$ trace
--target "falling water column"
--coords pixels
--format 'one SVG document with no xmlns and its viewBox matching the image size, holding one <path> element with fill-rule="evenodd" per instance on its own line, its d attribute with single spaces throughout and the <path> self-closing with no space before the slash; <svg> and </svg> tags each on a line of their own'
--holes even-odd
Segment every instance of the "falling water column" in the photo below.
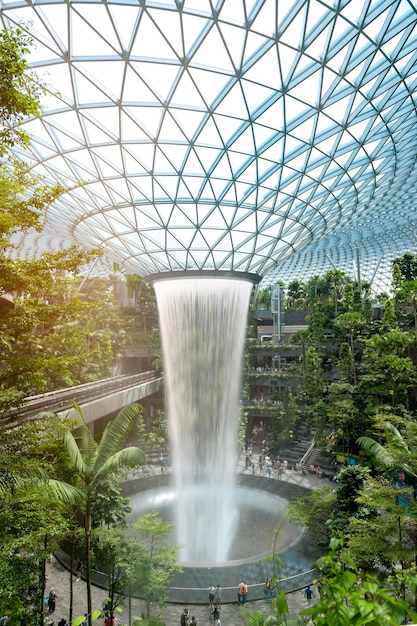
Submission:
<svg viewBox="0 0 417 626">
<path fill-rule="evenodd" d="M 232 274 L 233 278 L 215 277 L 211 275 L 194 277 L 191 271 L 189 277 L 165 275 L 154 281 L 160 320 L 166 390 L 166 398 L 172 467 L 176 492 L 176 513 L 175 518 L 178 542 L 183 546 L 180 557 L 182 563 L 201 564 L 225 562 L 233 539 L 236 520 L 235 485 L 238 451 L 238 419 L 241 389 L 241 376 L 248 307 L 254 275 Z"/>
</svg>

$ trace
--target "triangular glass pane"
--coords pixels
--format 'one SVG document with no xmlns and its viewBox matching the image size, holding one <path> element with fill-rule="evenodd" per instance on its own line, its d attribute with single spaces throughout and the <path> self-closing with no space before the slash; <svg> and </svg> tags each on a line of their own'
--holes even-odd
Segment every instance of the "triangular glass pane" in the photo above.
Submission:
<svg viewBox="0 0 417 626">
<path fill-rule="evenodd" d="M 212 177 L 216 178 L 216 177 L 224 179 L 229 180 L 230 177 L 233 177 L 233 173 L 231 170 L 229 161 L 226 155 L 224 153 L 223 155 L 211 173 Z"/>
<path fill-rule="evenodd" d="M 216 100 L 225 87 L 230 81 L 230 76 L 225 74 L 218 73 L 189 66 L 189 70 L 193 80 L 194 80 L 207 106 L 211 106 L 214 100 Z"/>
<path fill-rule="evenodd" d="M 177 122 L 188 139 L 189 141 L 194 140 L 197 130 L 201 123 L 204 118 L 204 113 L 200 111 L 187 110 L 187 108 L 175 108 L 170 111 L 171 115 Z"/>
<path fill-rule="evenodd" d="M 313 58 L 318 60 L 320 59 L 324 59 L 326 55 L 331 34 L 332 24 L 327 26 L 317 35 L 317 26 L 316 15 L 314 15 L 315 26 L 314 31 L 315 31 L 313 39 L 310 37 L 308 32 L 306 39 L 309 43 L 306 49 L 308 55 Z M 327 9 L 323 9 L 323 15 L 328 13 Z M 315 6 L 317 7 L 318 3 L 316 1 Z"/>
<path fill-rule="evenodd" d="M 72 89 L 73 84 L 69 70 L 68 64 L 53 64 L 53 65 L 48 66 L 47 76 L 41 76 L 47 84 L 51 86 L 51 90 L 55 93 L 59 93 L 59 99 L 64 103 L 66 107 L 73 106 L 76 101 L 76 98 Z M 72 66 L 76 68 L 76 63 Z M 39 69 L 37 74 L 40 74 Z"/>
<path fill-rule="evenodd" d="M 199 160 L 202 164 L 206 172 L 210 171 L 219 153 L 219 150 L 214 148 L 204 147 L 199 146 L 199 147 L 194 148 Z"/>
<path fill-rule="evenodd" d="M 244 0 L 225 0 L 220 3 L 220 17 L 228 22 L 233 22 L 240 25 L 245 25 L 246 21 L 246 13 L 244 8 L 249 3 Z M 246 11 L 248 11 L 247 7 Z"/>
<path fill-rule="evenodd" d="M 233 151 L 228 151 L 228 156 L 230 163 L 232 172 L 234 177 L 236 176 L 241 168 L 248 159 L 248 155 Z"/>
<path fill-rule="evenodd" d="M 85 76 L 86 67 L 78 63 L 74 68 L 73 76 L 75 89 L 77 94 L 77 102 L 83 105 L 98 103 L 111 103 L 112 101 L 107 91 L 99 87 L 99 81 L 97 81 L 89 75 Z M 87 69 L 92 70 L 91 66 Z"/>
<path fill-rule="evenodd" d="M 248 30 L 247 34 L 244 51 L 244 55 L 242 65 L 245 70 L 249 69 L 253 65 L 256 60 L 256 56 L 255 53 L 265 46 L 266 40 L 266 36 Z M 272 28 L 271 33 L 272 35 Z"/>
<path fill-rule="evenodd" d="M 234 25 L 229 23 L 223 23 L 219 21 L 218 26 L 221 35 L 227 44 L 227 49 L 230 56 L 231 56 L 232 62 L 235 68 L 240 68 L 242 64 L 242 59 L 245 41 L 246 41 L 246 29 Z M 231 2 L 235 5 L 239 4 L 234 0 L 226 0 L 227 2 Z M 221 12 L 223 15 L 223 8 Z"/>
<path fill-rule="evenodd" d="M 253 82 L 247 82 L 246 80 L 242 79 L 241 83 L 244 91 L 244 95 L 250 115 L 258 110 L 265 102 L 270 101 L 272 97 L 275 97 L 276 87 L 273 90 L 268 87 L 261 86 Z M 273 82 L 277 82 L 278 75 L 276 73 Z"/>
<path fill-rule="evenodd" d="M 96 19 L 92 23 L 88 23 L 78 15 L 80 14 L 74 10 L 71 13 L 71 32 L 72 36 L 71 45 L 71 52 L 75 57 L 79 57 L 116 56 L 118 47 L 116 42 L 116 49 L 109 44 L 110 43 L 99 34 L 93 25 L 97 24 Z M 100 10 L 100 4 L 96 8 Z"/>
<path fill-rule="evenodd" d="M 196 46 L 201 39 L 202 35 L 206 28 L 208 20 L 207 17 L 201 14 L 197 15 L 183 11 L 182 14 L 182 27 L 184 42 L 184 53 L 188 58 L 195 49 Z"/>
<path fill-rule="evenodd" d="M 229 180 L 224 180 L 224 178 L 216 178 L 213 176 L 211 176 L 210 180 L 213 191 L 215 197 L 219 200 L 221 199 L 224 193 L 226 186 L 227 188 L 230 184 Z"/>
<path fill-rule="evenodd" d="M 269 49 L 245 74 L 245 82 L 250 80 L 250 85 L 254 83 L 277 90 L 281 88 L 280 70 L 278 60 L 277 48 L 274 46 Z M 265 91 L 265 99 L 270 96 L 270 92 Z M 256 107 L 251 106 L 252 109 Z"/>
<path fill-rule="evenodd" d="M 121 98 L 126 105 L 131 104 L 141 103 L 148 104 L 161 102 L 158 99 L 141 77 L 139 77 L 130 64 L 126 67 L 126 71 Z"/>
<path fill-rule="evenodd" d="M 114 29 L 114 26 L 111 20 L 107 5 L 103 4 L 89 3 L 85 2 L 71 5 L 73 9 L 72 14 L 78 14 L 83 20 L 96 29 L 98 33 L 106 42 L 110 43 L 115 50 L 119 52 L 121 50 L 119 42 Z M 98 49 L 96 54 L 101 54 Z"/>
<path fill-rule="evenodd" d="M 303 40 L 303 35 L 305 27 L 305 21 L 307 6 L 303 5 L 293 18 L 292 20 L 285 30 L 281 33 L 280 38 L 280 42 L 286 44 L 294 49 L 299 47 L 299 46 Z M 280 26 L 281 31 L 282 26 Z"/>
<path fill-rule="evenodd" d="M 140 28 L 137 32 L 135 39 L 131 48 L 131 56 L 139 57 L 157 60 L 178 60 L 177 56 L 165 38 L 156 27 L 146 12 L 142 12 Z"/>
<path fill-rule="evenodd" d="M 144 220 L 148 219 L 152 220 L 153 224 L 162 225 L 162 221 L 160 215 L 154 206 L 148 204 L 148 205 L 141 207 L 137 210 L 139 214 L 138 219 L 138 224 L 140 228 L 140 226 L 142 215 Z"/>
<path fill-rule="evenodd" d="M 223 148 L 223 141 L 214 122 L 212 117 L 208 116 L 201 131 L 199 133 L 196 138 L 196 142 L 203 144 L 209 144 L 214 147 Z"/>
<path fill-rule="evenodd" d="M 150 96 L 150 101 L 146 97 L 146 92 L 144 92 L 144 103 L 153 102 L 158 96 L 161 102 L 165 102 L 168 98 L 179 71 L 178 65 L 171 65 L 167 63 L 163 64 L 156 62 L 144 62 L 130 59 L 130 65 L 134 71 L 141 77 L 143 81 L 155 95 Z M 132 101 L 136 102 L 142 99 L 138 97 L 134 97 Z"/>
<path fill-rule="evenodd" d="M 163 118 L 159 134 L 158 139 L 161 143 L 170 142 L 181 142 L 185 143 L 186 138 L 178 124 L 174 120 L 168 111 L 166 111 Z M 183 147 L 186 149 L 187 145 Z M 178 167 L 180 164 L 178 162 Z"/>
<path fill-rule="evenodd" d="M 220 36 L 216 27 L 212 27 L 209 33 L 205 35 L 196 52 L 192 58 L 192 65 L 199 65 L 221 70 L 224 72 L 233 73 L 234 71 L 231 61 L 224 43 Z"/>
<path fill-rule="evenodd" d="M 204 239 L 199 231 L 194 232 L 194 237 L 192 243 L 192 249 L 193 251 L 202 250 L 206 250 L 206 243 Z"/>
<path fill-rule="evenodd" d="M 181 21 L 184 14 L 176 11 L 165 11 L 158 9 L 154 9 L 149 6 L 147 9 L 149 15 L 156 24 L 158 29 L 162 31 L 165 37 L 169 40 L 169 44 L 174 48 L 177 57 L 181 58 L 183 55 L 183 33 Z"/>
<path fill-rule="evenodd" d="M 174 170 L 178 172 L 182 171 L 183 162 L 188 154 L 189 149 L 188 145 L 175 143 L 168 143 L 159 145 L 161 150 L 165 155 L 171 163 Z"/>
<path fill-rule="evenodd" d="M 274 163 L 281 163 L 284 158 L 284 153 L 285 143 L 282 137 L 280 138 L 277 137 L 277 141 L 271 146 L 266 150 L 262 152 L 262 157 L 267 160 L 269 160 Z"/>
<path fill-rule="evenodd" d="M 140 120 L 140 125 L 152 139 L 156 139 L 159 132 L 161 122 L 164 111 L 163 107 L 152 107 L 140 106 L 135 109 L 126 106 L 126 110 L 135 115 L 136 119 Z"/>
<path fill-rule="evenodd" d="M 129 6 L 128 4 L 118 5 L 106 4 L 107 8 L 116 27 L 117 36 L 120 40 L 123 49 L 125 50 L 129 49 L 130 45 L 140 14 L 140 10 L 138 6 Z"/>
<path fill-rule="evenodd" d="M 216 125 L 218 128 L 224 144 L 228 144 L 231 138 L 235 136 L 242 127 L 244 125 L 241 119 L 237 119 L 227 116 L 219 115 L 215 114 L 213 117 Z"/>
<path fill-rule="evenodd" d="M 108 131 L 109 136 L 113 136 L 115 139 L 114 132 L 118 132 L 119 122 L 119 112 L 117 108 L 113 106 L 106 106 L 102 107 L 91 108 L 82 113 L 84 116 L 89 118 L 91 122 L 95 124 L 104 131 Z"/>
<path fill-rule="evenodd" d="M 236 82 L 236 83 L 218 105 L 215 112 L 235 117 L 239 117 L 242 119 L 246 119 L 248 113 L 245 100 L 243 96 L 242 89 L 240 82 Z"/>
<path fill-rule="evenodd" d="M 240 134 L 234 142 L 230 145 L 229 150 L 233 150 L 235 152 L 240 152 L 247 156 L 254 154 L 255 149 L 253 141 L 253 136 L 251 127 L 248 128 Z"/>
<path fill-rule="evenodd" d="M 163 188 L 165 193 L 171 200 L 175 200 L 177 196 L 178 180 L 177 176 L 175 175 L 170 176 L 166 175 L 158 175 L 156 180 L 159 184 L 161 188 Z"/>
<path fill-rule="evenodd" d="M 319 101 L 321 82 L 321 70 L 317 70 L 304 79 L 304 80 L 297 85 L 290 87 L 288 94 L 304 102 L 316 107 Z"/>
<path fill-rule="evenodd" d="M 177 241 L 176 247 L 179 248 L 178 242 L 183 248 L 188 248 L 192 242 L 195 234 L 194 226 L 186 221 L 183 221 L 184 226 L 179 228 L 175 227 L 170 227 L 170 231 L 168 233 L 168 237 L 170 232 Z M 167 246 L 168 248 L 171 246 Z"/>
<path fill-rule="evenodd" d="M 281 77 L 283 85 L 287 84 L 290 77 L 292 76 L 300 55 L 299 51 L 290 46 L 286 45 L 281 41 L 278 43 L 279 63 L 281 70 Z"/>
<path fill-rule="evenodd" d="M 210 179 L 209 178 L 203 187 L 202 190 L 200 197 L 202 201 L 209 202 L 215 202 L 216 200 L 211 185 Z"/>
<path fill-rule="evenodd" d="M 137 125 L 136 121 L 131 119 L 130 115 L 126 114 L 125 109 L 121 109 L 120 126 L 121 130 L 120 134 L 122 141 L 129 141 L 127 142 L 138 141 L 149 142 L 149 136 Z"/>
<path fill-rule="evenodd" d="M 171 97 L 171 104 L 175 106 L 185 106 L 186 108 L 205 109 L 205 104 L 189 75 L 187 71 L 182 71 L 181 77 L 174 90 Z"/>
<path fill-rule="evenodd" d="M 153 199 L 153 181 L 152 177 L 148 175 L 149 176 L 141 176 L 134 179 L 135 185 L 146 199 Z"/>
<path fill-rule="evenodd" d="M 195 151 L 191 149 L 189 152 L 187 160 L 182 169 L 183 174 L 193 175 L 197 175 L 200 180 L 206 176 L 206 172 L 203 168 L 200 159 L 196 155 Z"/>
</svg>

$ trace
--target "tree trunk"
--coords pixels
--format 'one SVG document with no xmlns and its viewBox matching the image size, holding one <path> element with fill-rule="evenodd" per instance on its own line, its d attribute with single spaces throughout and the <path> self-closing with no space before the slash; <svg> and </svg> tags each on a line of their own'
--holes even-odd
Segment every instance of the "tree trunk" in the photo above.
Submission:
<svg viewBox="0 0 417 626">
<path fill-rule="evenodd" d="M 45 602 L 44 602 L 46 586 L 46 558 L 43 558 L 40 569 L 40 587 L 41 591 L 40 598 L 40 623 L 44 625 L 45 619 Z M 44 547 L 45 555 L 47 550 L 48 544 L 48 539 L 46 534 L 44 537 Z"/>
<path fill-rule="evenodd" d="M 351 328 L 350 332 L 351 346 L 352 360 L 353 376 L 353 380 L 355 386 L 357 382 L 356 371 L 355 359 L 354 350 L 354 341 L 353 328 Z"/>
<path fill-rule="evenodd" d="M 84 527 L 85 527 L 86 553 L 86 575 L 87 597 L 87 608 L 88 624 L 91 625 L 92 605 L 92 595 L 91 572 L 91 530 L 92 526 L 91 509 L 91 502 L 89 498 L 87 498 Z"/>
<path fill-rule="evenodd" d="M 71 559 L 70 564 L 70 594 L 69 617 L 69 624 L 72 624 L 73 614 L 73 570 L 75 551 L 75 537 L 73 534 L 72 539 Z"/>
</svg>

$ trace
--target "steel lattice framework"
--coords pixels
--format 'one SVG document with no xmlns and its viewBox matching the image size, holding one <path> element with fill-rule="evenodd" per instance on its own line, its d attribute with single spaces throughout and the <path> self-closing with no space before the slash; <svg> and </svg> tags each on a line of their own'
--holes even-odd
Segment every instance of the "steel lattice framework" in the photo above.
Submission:
<svg viewBox="0 0 417 626">
<path fill-rule="evenodd" d="M 417 13 L 415 0 L 32 0 L 0 1 L 3 27 L 25 21 L 36 43 L 30 63 L 51 87 L 40 117 L 25 124 L 34 138 L 30 150 L 18 155 L 33 162 L 35 170 L 75 186 L 48 210 L 48 222 L 55 233 L 88 247 L 104 245 L 108 257 L 120 261 L 127 270 L 145 276 L 151 273 L 189 269 L 245 271 L 263 275 L 265 285 L 276 279 L 304 278 L 334 267 L 352 273 L 360 260 L 362 277 L 385 283 L 391 258 L 415 247 L 417 167 L 417 119 L 415 98 L 417 79 Z"/>
</svg>

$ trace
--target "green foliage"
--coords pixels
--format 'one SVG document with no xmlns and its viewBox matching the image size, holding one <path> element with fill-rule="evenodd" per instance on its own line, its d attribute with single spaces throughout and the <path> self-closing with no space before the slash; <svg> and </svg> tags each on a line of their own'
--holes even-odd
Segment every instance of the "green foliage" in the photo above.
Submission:
<svg viewBox="0 0 417 626">
<path fill-rule="evenodd" d="M 32 41 L 27 32 L 21 26 L 2 30 L 0 34 L 0 141 L 1 148 L 0 152 L 1 156 L 13 145 L 27 146 L 29 141 L 27 134 L 18 126 L 27 116 L 39 114 L 39 99 L 44 89 L 35 73 L 30 69 L 27 60 Z"/>
<path fill-rule="evenodd" d="M 392 260 L 392 264 L 393 270 L 397 268 L 398 272 L 396 275 L 394 272 L 394 283 L 398 288 L 398 282 L 406 282 L 413 281 L 417 280 L 417 255 L 406 251 L 403 255 Z"/>
<path fill-rule="evenodd" d="M 146 450 L 151 450 L 167 444 L 168 438 L 168 427 L 166 414 L 162 411 L 157 409 L 151 423 L 148 425 L 143 417 L 139 418 L 137 424 L 137 432 L 139 444 Z"/>
<path fill-rule="evenodd" d="M 342 537 L 347 536 L 349 529 L 349 521 L 352 516 L 360 518 L 367 519 L 375 515 L 375 509 L 359 504 L 358 497 L 364 487 L 365 482 L 369 475 L 370 471 L 367 467 L 363 467 L 359 465 L 350 465 L 341 469 L 337 476 L 337 484 L 335 510 L 328 519 L 328 524 L 329 528 L 333 534 Z"/>
<path fill-rule="evenodd" d="M 142 571 L 149 568 L 147 553 L 137 542 L 126 536 L 124 531 L 117 528 L 101 527 L 95 529 L 92 538 L 92 566 L 102 571 L 103 567 L 108 575 L 108 585 L 107 589 L 108 597 L 103 605 L 103 611 L 113 619 L 115 613 L 128 596 L 130 587 L 133 581 L 137 587 L 137 576 L 132 581 L 132 570 L 136 570 L 138 562 Z"/>
<path fill-rule="evenodd" d="M 271 287 L 267 287 L 269 288 L 258 290 L 256 296 L 255 308 L 262 309 L 270 309 L 271 305 Z"/>
<path fill-rule="evenodd" d="M 323 545 L 327 545 L 331 536 L 327 523 L 331 515 L 335 508 L 337 497 L 334 489 L 329 486 L 325 486 L 319 489 L 315 489 L 306 495 L 303 495 L 291 500 L 287 506 L 287 517 L 290 522 L 304 527 L 314 532 L 319 543 Z"/>
<path fill-rule="evenodd" d="M 137 617 L 133 620 L 132 625 L 133 626 L 165 626 L 165 622 L 162 621 L 158 618 L 160 617 L 152 616 L 148 618 Z"/>
<path fill-rule="evenodd" d="M 174 525 L 162 519 L 157 511 L 152 511 L 135 522 L 134 527 L 137 532 L 140 543 L 147 553 L 150 566 L 144 573 L 141 589 L 141 594 L 144 598 L 146 603 L 146 617 L 149 618 L 151 606 L 164 606 L 167 600 L 168 588 L 173 579 L 176 571 L 180 573 L 181 569 L 177 564 L 178 559 L 177 553 L 180 546 L 171 544 L 170 537 L 174 530 Z"/>
<path fill-rule="evenodd" d="M 321 572 L 320 587 L 320 599 L 314 606 L 303 611 L 302 615 L 311 616 L 313 624 L 317 626 L 361 626 L 367 624 L 373 626 L 380 626 L 397 625 L 403 623 L 406 616 L 416 620 L 417 615 L 411 611 L 407 603 L 398 593 L 405 585 L 414 586 L 417 581 L 415 572 L 411 573 L 396 571 L 394 576 L 387 578 L 386 585 L 381 585 L 374 577 L 360 572 L 355 563 L 346 550 L 342 540 L 332 539 L 330 546 L 330 550 L 327 556 L 323 558 L 319 564 L 319 568 Z"/>
<path fill-rule="evenodd" d="M 82 615 L 81 616 L 77 616 L 72 622 L 72 626 L 81 626 L 85 621 L 85 617 L 86 616 Z M 100 619 L 101 615 L 101 611 L 100 610 L 96 610 L 94 611 L 93 611 L 89 620 L 92 623 L 97 620 Z"/>
<path fill-rule="evenodd" d="M 114 475 L 102 482 L 97 490 L 97 493 L 92 506 L 92 526 L 95 528 L 102 526 L 109 528 L 126 528 L 126 517 L 131 511 L 130 502 L 129 498 L 121 496 L 120 479 L 116 480 Z"/>
<path fill-rule="evenodd" d="M 134 404 L 124 407 L 114 419 L 108 423 L 99 442 L 95 440 L 92 434 L 79 406 L 73 403 L 78 413 L 78 429 L 74 432 L 66 431 L 64 437 L 64 447 L 72 472 L 73 480 L 82 492 L 84 497 L 82 511 L 84 519 L 84 527 L 87 594 L 87 611 L 90 616 L 92 612 L 91 563 L 92 510 L 98 487 L 107 479 L 125 467 L 132 467 L 145 463 L 145 455 L 139 448 L 133 447 L 122 448 L 136 417 L 143 409 L 140 405 Z"/>
<path fill-rule="evenodd" d="M 362 422 L 355 403 L 353 393 L 355 387 L 342 379 L 340 382 L 333 382 L 329 385 L 326 409 L 327 425 L 333 432 L 333 441 L 332 446 L 335 450 L 345 454 L 354 452 L 354 444 L 356 439 L 361 433 Z"/>
</svg>

